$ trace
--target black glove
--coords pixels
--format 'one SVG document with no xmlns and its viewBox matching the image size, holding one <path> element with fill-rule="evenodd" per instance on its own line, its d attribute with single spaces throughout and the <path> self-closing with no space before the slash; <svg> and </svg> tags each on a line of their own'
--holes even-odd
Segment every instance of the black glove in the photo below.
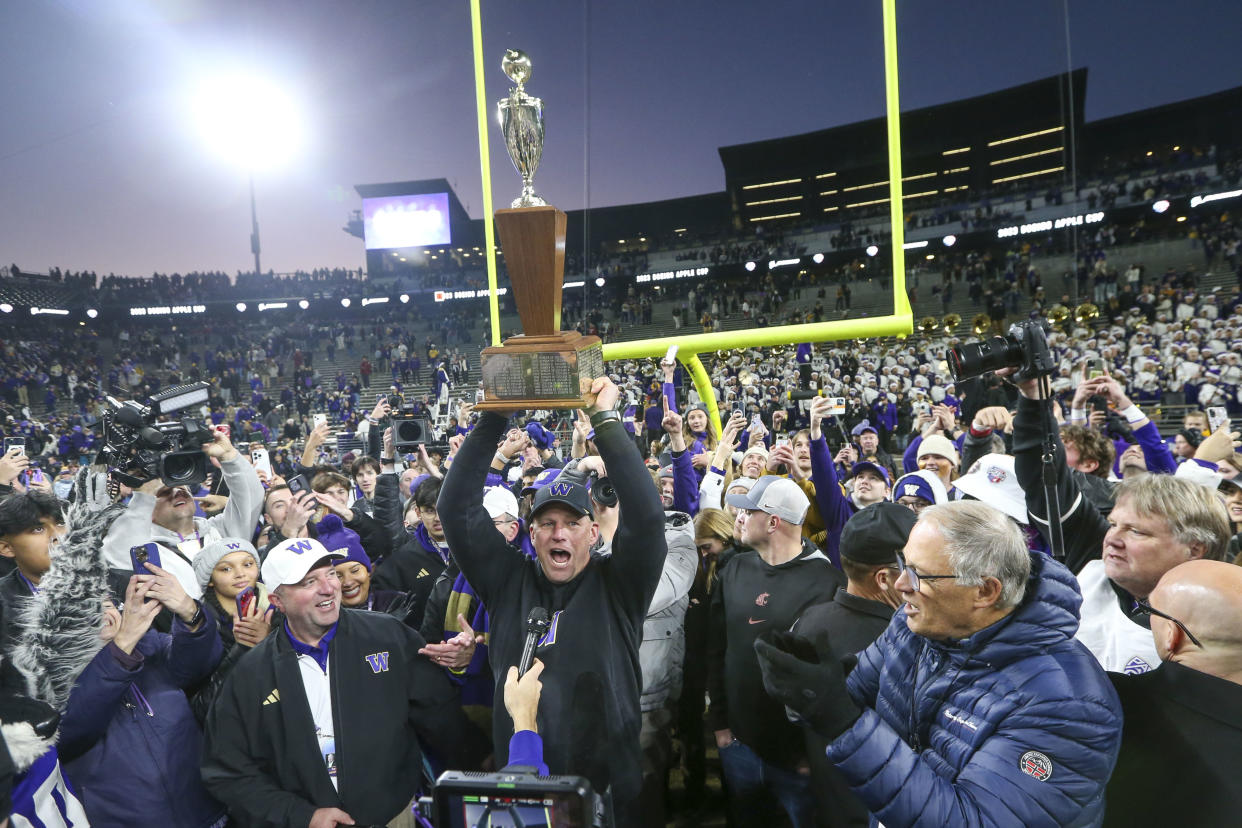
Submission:
<svg viewBox="0 0 1242 828">
<path fill-rule="evenodd" d="M 755 639 L 754 647 L 762 674 L 764 688 L 770 697 L 783 704 L 817 733 L 832 741 L 851 727 L 863 712 L 849 696 L 841 663 L 826 646 L 815 647 L 808 639 L 790 632 L 774 631 Z"/>
</svg>

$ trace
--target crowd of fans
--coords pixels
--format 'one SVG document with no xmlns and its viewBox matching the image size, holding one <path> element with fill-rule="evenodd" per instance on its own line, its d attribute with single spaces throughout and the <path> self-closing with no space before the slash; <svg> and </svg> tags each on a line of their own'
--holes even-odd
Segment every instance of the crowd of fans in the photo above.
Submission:
<svg viewBox="0 0 1242 828">
<path fill-rule="evenodd" d="M 99 335 L 17 329 L 4 340 L 0 384 L 0 720 L 5 722 L 0 781 L 11 779 L 13 824 L 239 826 L 427 825 L 418 800 L 440 771 L 515 768 L 587 778 L 609 825 L 703 825 L 724 811 L 730 825 L 1106 825 L 1233 824 L 1242 789 L 1228 762 L 1242 745 L 1242 549 L 1242 454 L 1233 424 L 1242 416 L 1242 234 L 1233 213 L 1219 208 L 1173 227 L 1106 223 L 1081 234 L 1077 257 L 1063 273 L 1040 273 L 1039 260 L 1065 243 L 1036 235 L 982 250 L 950 250 L 909 274 L 911 298 L 935 296 L 947 312 L 961 291 L 996 336 L 1017 320 L 1048 320 L 1049 365 L 1042 371 L 1003 369 L 954 382 L 947 360 L 967 339 L 936 324 L 907 339 L 732 350 L 703 355 L 710 392 L 676 363 L 613 361 L 573 412 L 476 412 L 479 317 L 464 305 L 414 327 L 399 307 L 367 319 L 184 322 L 116 329 L 109 356 Z M 819 321 L 851 313 L 851 285 L 884 275 L 862 257 L 818 271 L 671 283 L 650 294 L 619 278 L 650 265 L 645 250 L 602 254 L 575 264 L 606 277 L 606 288 L 565 301 L 563 325 L 608 339 L 670 319 L 674 331 Z M 206 479 L 183 486 L 115 454 L 100 467 L 112 397 L 143 402 L 164 388 L 204 381 L 208 399 L 179 414 L 210 425 Z M 264 295 L 279 276 L 234 283 L 218 272 L 138 279 L 54 272 L 48 280 L 125 301 Z M 1194 264 L 1157 273 L 1115 255 L 1115 246 L 1158 237 L 1193 238 L 1208 270 L 1238 272 L 1238 285 L 1209 287 Z M 707 239 L 677 259 L 720 264 L 807 253 L 802 237 L 766 232 L 751 239 Z M 1093 183 L 1097 204 L 1197 188 L 1195 173 L 1173 170 L 1126 185 Z M 977 202 L 968 216 L 943 203 L 908 218 L 916 226 L 995 226 L 1013 215 Z M 309 288 L 348 289 L 361 273 L 323 270 L 291 277 Z M 838 226 L 833 248 L 884 240 L 864 223 Z M 547 617 L 529 672 L 518 671 L 533 610 Z M 465 255 L 422 273 L 423 285 L 454 284 Z M 407 442 L 393 423 L 412 416 L 432 426 L 431 436 Z M 1161 785 L 1176 773 L 1196 785 Z M 1098 313 L 1070 312 L 1089 299 Z"/>
<path fill-rule="evenodd" d="M 442 441 L 397 447 L 388 394 L 360 413 L 363 392 L 430 378 L 473 395 L 464 351 L 443 351 L 387 322 L 296 330 L 286 326 L 134 334 L 112 366 L 89 361 L 90 343 L 6 342 L 14 382 L 7 383 L 0 499 L 0 629 L 7 686 L 39 715 L 60 714 L 59 739 L 20 756 L 12 808 L 47 807 L 100 824 L 329 825 L 413 820 L 414 795 L 441 769 L 481 770 L 515 763 L 588 778 L 619 825 L 696 824 L 722 805 L 711 797 L 717 767 L 730 821 L 754 826 L 781 814 L 793 824 L 1158 824 L 1189 805 L 1155 782 L 1174 769 L 1210 781 L 1193 803 L 1208 824 L 1225 824 L 1242 793 L 1223 759 L 1242 735 L 1217 721 L 1220 705 L 1240 698 L 1242 571 L 1234 566 L 1242 530 L 1242 456 L 1228 422 L 1242 414 L 1242 295 L 1202 291 L 1194 271 L 1149 276 L 1136 266 L 1112 296 L 1126 309 L 1103 320 L 1067 320 L 1048 337 L 1054 367 L 1040 379 L 990 374 L 953 383 L 944 364 L 957 336 L 719 353 L 708 358 L 711 400 L 701 398 L 677 364 L 614 362 L 568 429 L 556 413 L 483 414 L 438 389 L 411 407 L 447 422 Z M 200 415 L 214 426 L 208 479 L 193 487 L 107 474 L 89 463 L 101 447 L 102 386 L 140 400 L 173 383 L 212 383 Z M 724 286 L 696 286 L 679 301 L 708 314 L 777 314 Z M 555 616 L 529 679 L 515 674 L 526 616 L 537 605 Z M 55 421 L 38 421 L 31 388 L 88 398 Z M 1021 272 L 1019 259 L 953 264 L 945 281 Z M 1147 414 L 1175 402 L 1189 407 L 1175 434 L 1162 436 Z M 360 370 L 325 374 L 316 364 L 343 354 Z M 330 445 L 331 432 L 349 432 L 357 448 Z M 679 768 L 682 795 L 671 801 L 667 779 Z M 134 794 L 122 779 L 162 779 Z"/>
</svg>

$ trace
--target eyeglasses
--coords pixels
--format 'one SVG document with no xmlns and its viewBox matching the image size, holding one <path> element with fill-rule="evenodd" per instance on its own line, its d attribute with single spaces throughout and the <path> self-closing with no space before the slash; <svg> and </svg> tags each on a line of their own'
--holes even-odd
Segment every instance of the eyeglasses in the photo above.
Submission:
<svg viewBox="0 0 1242 828">
<path fill-rule="evenodd" d="M 898 552 L 896 555 L 898 568 L 904 572 L 910 582 L 912 590 L 916 592 L 921 591 L 921 581 L 931 581 L 943 579 L 952 579 L 958 577 L 956 574 L 919 574 L 911 566 L 907 565 L 902 555 Z"/>
<path fill-rule="evenodd" d="M 1136 615 L 1146 614 L 1160 617 L 1176 625 L 1189 639 L 1196 646 L 1203 649 L 1203 645 L 1188 629 L 1183 622 L 1151 606 L 1147 599 L 1135 599 L 1137 606 L 1130 613 L 1132 617 Z"/>
</svg>

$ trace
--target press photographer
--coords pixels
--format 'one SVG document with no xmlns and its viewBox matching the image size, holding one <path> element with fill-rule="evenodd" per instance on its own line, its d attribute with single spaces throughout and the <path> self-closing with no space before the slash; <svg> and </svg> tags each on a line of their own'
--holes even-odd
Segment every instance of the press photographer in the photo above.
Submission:
<svg viewBox="0 0 1242 828">
<path fill-rule="evenodd" d="M 161 567 L 175 576 L 188 595 L 197 600 L 203 593 L 193 570 L 193 559 L 206 544 L 225 537 L 251 537 L 263 505 L 264 489 L 254 468 L 234 448 L 225 430 L 217 426 L 196 426 L 188 419 L 176 424 L 157 423 L 156 417 L 175 411 L 177 387 L 153 398 L 150 410 L 130 402 L 113 404 L 118 409 L 105 419 L 106 452 L 114 478 L 136 487 L 124 514 L 113 524 L 104 539 L 104 559 L 110 570 L 114 589 L 128 581 L 133 571 L 130 549 L 150 541 L 158 544 Z M 222 513 L 211 518 L 195 517 L 196 504 L 191 487 L 202 481 L 198 474 L 212 458 L 219 462 L 230 498 Z M 182 438 L 196 435 L 200 429 L 205 440 L 198 449 L 182 448 Z M 166 439 L 156 442 L 161 433 Z"/>
</svg>

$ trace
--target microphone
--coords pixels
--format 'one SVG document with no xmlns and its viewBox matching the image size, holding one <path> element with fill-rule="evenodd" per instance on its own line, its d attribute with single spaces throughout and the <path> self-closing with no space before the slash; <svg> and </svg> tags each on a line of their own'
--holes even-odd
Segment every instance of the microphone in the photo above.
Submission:
<svg viewBox="0 0 1242 828">
<path fill-rule="evenodd" d="M 536 644 L 546 633 L 550 625 L 549 614 L 545 608 L 537 606 L 530 611 L 527 620 L 527 629 L 525 641 L 518 668 L 518 674 L 519 678 L 528 671 L 533 661 Z"/>
</svg>

